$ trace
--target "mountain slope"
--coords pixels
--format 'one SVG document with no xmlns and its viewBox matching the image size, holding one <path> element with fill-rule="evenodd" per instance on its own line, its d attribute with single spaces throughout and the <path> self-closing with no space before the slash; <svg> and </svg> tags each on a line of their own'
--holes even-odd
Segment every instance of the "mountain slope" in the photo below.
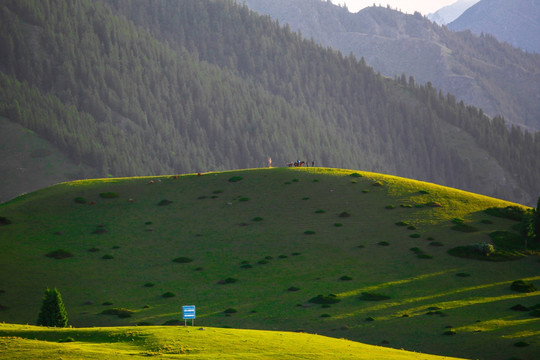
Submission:
<svg viewBox="0 0 540 360">
<path fill-rule="evenodd" d="M 445 25 L 455 20 L 469 8 L 480 0 L 459 0 L 452 4 L 444 7 L 438 10 L 434 13 L 427 15 L 427 18 L 436 23 L 440 25 Z"/>
<path fill-rule="evenodd" d="M 421 85 L 405 77 L 393 80 L 378 75 L 364 61 L 318 46 L 274 22 L 230 1 L 110 1 L 59 1 L 48 7 L 46 3 L 26 1 L 6 1 L 0 6 L 2 55 L 0 81 L 0 114 L 52 142 L 75 162 L 91 166 L 102 176 L 165 174 L 264 166 L 272 159 L 274 164 L 282 165 L 298 158 L 329 166 L 352 167 L 427 180 L 530 204 L 535 203 L 540 185 L 540 167 L 534 166 L 540 156 L 540 138 L 517 129 L 507 130 L 502 119 L 489 120 L 481 111 L 440 93 L 431 84 Z"/>
<path fill-rule="evenodd" d="M 454 95 L 460 100 L 481 108 L 491 116 L 502 115 L 507 121 L 540 131 L 540 103 L 537 98 L 540 94 L 540 55 L 526 54 L 519 50 L 498 42 L 491 36 L 477 37 L 465 32 L 457 33 L 432 23 L 419 14 L 407 15 L 385 7 L 370 7 L 352 15 L 346 9 L 318 0 L 296 0 L 292 1 L 278 0 L 270 2 L 259 0 L 247 0 L 247 4 L 254 10 L 270 16 L 290 25 L 293 30 L 300 30 L 304 36 L 348 54 L 352 52 L 358 58 L 363 57 L 375 70 L 392 77 L 404 73 L 421 83 L 431 82 L 436 87 Z"/>
<path fill-rule="evenodd" d="M 470 30 L 474 33 L 479 34 L 483 33 L 487 34 L 491 34 L 501 41 L 504 41 L 530 52 L 540 53 L 540 5 L 538 1 L 530 0 L 515 0 L 510 2 L 502 0 L 482 0 L 469 9 L 458 18 L 448 25 L 450 29 L 457 30 Z"/>
<path fill-rule="evenodd" d="M 449 356 L 485 359 L 507 359 L 519 353 L 522 358 L 538 352 L 537 320 L 528 313 L 508 310 L 518 303 L 528 308 L 540 302 L 540 292 L 517 293 L 509 289 L 514 280 L 523 279 L 539 286 L 537 244 L 529 243 L 529 253 L 523 251 L 523 243 L 513 230 L 518 222 L 485 214 L 486 208 L 516 206 L 507 202 L 431 184 L 378 174 L 323 168 L 276 168 L 149 178 L 89 180 L 56 185 L 0 205 L 0 216 L 12 222 L 0 227 L 0 271 L 7 276 L 0 277 L 0 321 L 11 323 L 34 323 L 45 287 L 57 287 L 62 295 L 72 326 L 160 325 L 180 318 L 180 305 L 197 305 L 197 326 L 210 326 L 293 331 L 299 330 L 378 345 Z M 500 252 L 513 254 L 515 261 L 491 262 L 450 256 L 446 251 L 455 247 L 493 241 Z M 309 301 L 321 295 L 335 294 L 341 301 L 325 306 Z M 488 236 L 496 230 L 517 239 L 506 242 Z M 123 317 L 103 314 L 105 310 L 124 308 L 130 311 Z M 519 350 L 512 345 L 521 340 L 531 346 Z M 363 297 L 363 293 L 385 295 L 377 300 Z M 444 336 L 448 326 L 453 326 L 456 336 Z M 461 222 L 467 233 L 454 229 Z M 60 250 L 73 255 L 62 259 Z"/>
</svg>

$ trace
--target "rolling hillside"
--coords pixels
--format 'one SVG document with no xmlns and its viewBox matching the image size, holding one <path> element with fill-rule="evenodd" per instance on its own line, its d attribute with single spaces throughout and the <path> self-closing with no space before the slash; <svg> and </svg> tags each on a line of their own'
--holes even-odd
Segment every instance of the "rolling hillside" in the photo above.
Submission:
<svg viewBox="0 0 540 360">
<path fill-rule="evenodd" d="M 46 329 L 27 326 L 17 326 L 0 324 L 0 345 L 2 349 L 0 359 L 16 360 L 21 359 L 51 358 L 60 354 L 64 360 L 79 359 L 141 359 L 156 356 L 169 358 L 211 359 L 224 357 L 238 359 L 329 359 L 390 360 L 416 360 L 420 356 L 425 360 L 451 360 L 456 358 L 441 357 L 361 344 L 341 339 L 334 339 L 315 335 L 278 332 L 223 329 L 213 328 L 153 327 L 149 328 L 133 327 L 80 329 Z"/>
<path fill-rule="evenodd" d="M 405 76 L 391 80 L 377 73 L 365 61 L 316 44 L 265 16 L 261 16 L 230 0 L 167 0 L 156 2 L 146 0 L 56 1 L 52 3 L 23 0 L 5 0 L 0 5 L 0 59 L 0 114 L 10 122 L 32 131 L 56 147 L 75 164 L 86 166 L 102 177 L 136 176 L 223 170 L 265 166 L 270 158 L 278 166 L 299 158 L 324 166 L 354 168 L 424 180 L 530 205 L 534 204 L 540 191 L 540 135 L 508 127 L 502 118 L 488 118 L 483 111 L 459 101 L 455 96 L 441 92 L 430 83 L 421 84 Z M 1 199 L 17 196 L 19 189 L 0 188 Z M 8 154 L 1 162 L 15 164 Z M 16 165 L 12 166 L 6 177 L 16 173 Z M 62 172 L 55 181 L 65 180 Z M 531 97 L 534 92 L 522 91 Z"/>
<path fill-rule="evenodd" d="M 323 168 L 272 168 L 173 176 L 78 181 L 56 185 L 0 205 L 0 272 L 9 275 L 0 277 L 0 322 L 34 324 L 45 287 L 57 287 L 63 295 L 71 326 L 117 326 L 177 324 L 181 321 L 181 305 L 197 305 L 197 326 L 228 327 L 265 330 L 302 331 L 400 349 L 448 356 L 481 359 L 533 358 L 540 348 L 538 321 L 534 311 L 540 302 L 540 292 L 521 293 L 511 290 L 511 283 L 519 279 L 540 287 L 538 244 L 529 241 L 527 252 L 515 229 L 519 222 L 486 214 L 486 208 L 516 206 L 507 202 L 428 183 L 372 173 Z M 494 243 L 496 252 L 486 257 L 462 250 L 481 243 Z M 448 250 L 475 257 L 481 260 L 450 256 Z M 528 311 L 510 310 L 517 305 Z"/>
</svg>

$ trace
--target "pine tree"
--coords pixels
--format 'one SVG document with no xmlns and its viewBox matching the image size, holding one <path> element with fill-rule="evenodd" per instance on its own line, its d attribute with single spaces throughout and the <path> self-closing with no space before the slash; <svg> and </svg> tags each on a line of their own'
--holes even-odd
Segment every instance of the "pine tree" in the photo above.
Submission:
<svg viewBox="0 0 540 360">
<path fill-rule="evenodd" d="M 67 312 L 64 305 L 60 292 L 55 288 L 52 290 L 47 288 L 44 295 L 43 300 L 42 306 L 38 317 L 37 324 L 38 326 L 59 327 L 66 327 L 68 321 Z"/>
</svg>

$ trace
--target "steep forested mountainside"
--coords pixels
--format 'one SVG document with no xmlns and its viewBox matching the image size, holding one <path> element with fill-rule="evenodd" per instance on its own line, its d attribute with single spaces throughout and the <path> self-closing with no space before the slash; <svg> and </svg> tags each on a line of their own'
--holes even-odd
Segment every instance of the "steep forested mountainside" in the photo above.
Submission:
<svg viewBox="0 0 540 360">
<path fill-rule="evenodd" d="M 384 7 L 369 7 L 353 15 L 345 9 L 320 0 L 277 0 L 270 2 L 262 0 L 246 0 L 249 6 L 260 13 L 269 15 L 295 30 L 300 30 L 305 37 L 348 54 L 352 52 L 358 58 L 364 57 L 367 63 L 377 71 L 392 77 L 404 73 L 408 76 L 413 76 L 417 82 L 424 84 L 429 81 L 436 87 L 455 95 L 460 100 L 481 108 L 490 116 L 502 115 L 510 123 L 522 125 L 536 131 L 540 129 L 540 55 L 527 53 L 498 41 L 490 35 L 476 36 L 468 32 L 454 32 L 431 22 L 419 14 L 409 15 Z"/>
<path fill-rule="evenodd" d="M 44 2 L 5 0 L 0 5 L 0 67 L 0 115 L 33 131 L 53 143 L 71 157 L 74 162 L 86 164 L 98 170 L 101 176 L 149 175 L 266 166 L 270 156 L 275 167 L 299 158 L 314 161 L 319 165 L 361 169 L 389 173 L 438 183 L 525 203 L 533 203 L 540 192 L 540 168 L 536 166 L 540 155 L 540 135 L 505 126 L 503 119 L 490 120 L 482 112 L 436 90 L 431 84 L 420 85 L 405 76 L 392 80 L 379 76 L 364 61 L 315 44 L 266 17 L 261 17 L 233 1 L 195 0 L 153 2 L 148 0 L 66 1 Z"/>
<path fill-rule="evenodd" d="M 533 0 L 515 0 L 511 1 L 499 0 L 482 0 L 462 14 L 462 15 L 447 26 L 454 30 L 469 30 L 476 34 L 487 33 L 491 34 L 501 41 L 504 41 L 530 52 L 540 53 L 540 2 Z"/>
</svg>

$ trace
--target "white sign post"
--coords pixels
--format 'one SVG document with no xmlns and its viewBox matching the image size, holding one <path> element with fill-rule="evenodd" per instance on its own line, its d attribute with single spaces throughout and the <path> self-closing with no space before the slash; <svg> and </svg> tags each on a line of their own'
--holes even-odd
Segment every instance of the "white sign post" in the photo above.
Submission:
<svg viewBox="0 0 540 360">
<path fill-rule="evenodd" d="M 185 326 L 187 326 L 187 320 L 191 319 L 192 323 L 192 327 L 194 324 L 194 320 L 196 317 L 196 309 L 195 305 L 186 305 L 188 306 L 183 306 L 182 309 L 183 318 L 185 323 Z"/>
</svg>

